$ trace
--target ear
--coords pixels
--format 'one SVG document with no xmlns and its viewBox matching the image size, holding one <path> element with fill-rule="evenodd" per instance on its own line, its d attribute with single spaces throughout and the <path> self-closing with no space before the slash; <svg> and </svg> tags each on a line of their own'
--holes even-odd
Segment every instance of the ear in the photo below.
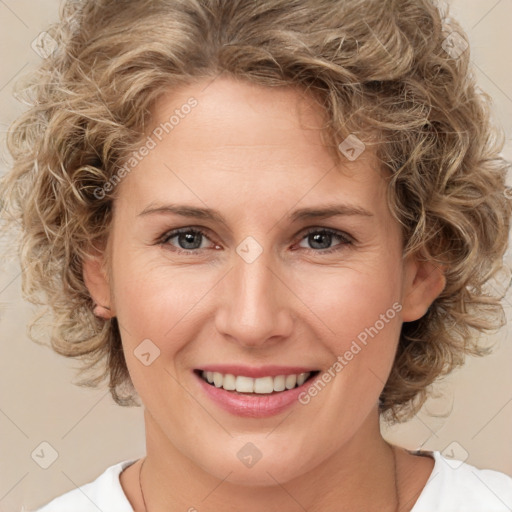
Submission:
<svg viewBox="0 0 512 512">
<path fill-rule="evenodd" d="M 429 307 L 443 290 L 446 284 L 446 279 L 444 273 L 445 268 L 432 262 L 425 258 L 418 255 L 410 255 L 404 263 L 404 277 L 402 299 L 402 316 L 403 322 L 407 322 L 417 320 L 425 315 Z"/>
<path fill-rule="evenodd" d="M 93 253 L 85 258 L 83 262 L 83 279 L 91 297 L 96 305 L 94 312 L 96 315 L 107 319 L 115 316 L 114 306 L 113 306 L 108 275 L 105 269 L 105 254 L 96 249 Z"/>
</svg>

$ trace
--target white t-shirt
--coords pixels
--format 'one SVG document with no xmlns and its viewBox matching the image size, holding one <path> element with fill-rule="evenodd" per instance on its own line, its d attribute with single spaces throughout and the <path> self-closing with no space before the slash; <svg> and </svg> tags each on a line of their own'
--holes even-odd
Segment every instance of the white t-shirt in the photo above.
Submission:
<svg viewBox="0 0 512 512">
<path fill-rule="evenodd" d="M 435 463 L 432 472 L 424 488 L 410 512 L 510 512 L 512 508 L 512 478 L 502 472 L 486 469 L 480 469 L 460 461 L 445 458 L 439 451 L 409 451 L 410 453 L 433 456 Z M 121 472 L 137 460 L 127 460 L 109 467 L 95 480 L 56 498 L 35 512 L 105 512 L 134 512 L 120 484 L 119 476 Z"/>
</svg>

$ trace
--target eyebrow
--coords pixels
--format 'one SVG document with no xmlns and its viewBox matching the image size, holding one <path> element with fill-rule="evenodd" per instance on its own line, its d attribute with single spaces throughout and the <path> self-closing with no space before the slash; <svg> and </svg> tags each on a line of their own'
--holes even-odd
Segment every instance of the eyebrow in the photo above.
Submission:
<svg viewBox="0 0 512 512">
<path fill-rule="evenodd" d="M 323 207 L 302 208 L 294 211 L 288 217 L 288 221 L 293 222 L 302 221 L 312 219 L 323 219 L 338 216 L 353 216 L 374 217 L 373 213 L 359 206 L 347 204 L 334 204 Z M 173 204 L 159 205 L 154 205 L 152 203 L 137 215 L 144 216 L 152 214 L 172 214 L 181 216 L 213 221 L 226 225 L 226 221 L 220 212 L 214 209 Z"/>
</svg>

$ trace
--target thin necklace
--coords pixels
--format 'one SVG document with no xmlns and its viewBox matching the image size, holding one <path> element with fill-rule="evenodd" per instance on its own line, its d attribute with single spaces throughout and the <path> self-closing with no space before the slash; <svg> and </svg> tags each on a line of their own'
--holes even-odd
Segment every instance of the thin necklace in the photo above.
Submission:
<svg viewBox="0 0 512 512">
<path fill-rule="evenodd" d="M 393 446 L 386 442 L 389 445 L 392 452 L 394 468 L 395 492 L 396 502 L 397 504 L 395 512 L 399 512 L 400 508 L 400 504 L 398 486 L 396 459 L 395 450 Z M 147 457 L 144 457 L 139 470 L 139 483 L 140 491 L 142 498 L 144 506 L 144 512 L 148 512 L 142 487 L 141 478 L 142 468 Z"/>
<path fill-rule="evenodd" d="M 144 495 L 142 488 L 141 478 L 142 468 L 146 459 L 146 457 L 144 457 L 139 470 L 139 485 L 142 498 L 144 506 L 144 512 L 147 512 L 147 508 Z"/>
</svg>

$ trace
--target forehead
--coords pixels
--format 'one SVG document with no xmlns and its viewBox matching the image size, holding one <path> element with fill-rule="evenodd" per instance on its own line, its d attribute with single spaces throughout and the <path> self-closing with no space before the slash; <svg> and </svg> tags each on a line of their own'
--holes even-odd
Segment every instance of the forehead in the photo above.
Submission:
<svg viewBox="0 0 512 512">
<path fill-rule="evenodd" d="M 271 88 L 229 78 L 218 78 L 212 81 L 204 81 L 167 91 L 152 105 L 150 122 L 146 125 L 146 136 L 154 142 L 154 147 L 136 166 L 136 172 L 130 173 L 128 181 L 134 182 L 139 195 L 164 194 L 178 186 L 182 190 L 185 183 L 178 183 L 181 177 L 198 192 L 212 196 L 230 190 L 239 192 L 243 190 L 270 196 L 279 191 L 285 191 L 297 201 L 306 194 L 310 200 L 324 200 L 326 194 L 366 194 L 366 201 L 375 201 L 377 192 L 382 188 L 383 174 L 372 151 L 367 148 L 353 162 L 342 156 L 340 164 L 326 147 L 322 134 L 326 119 L 326 113 L 312 96 L 295 87 Z"/>
</svg>

